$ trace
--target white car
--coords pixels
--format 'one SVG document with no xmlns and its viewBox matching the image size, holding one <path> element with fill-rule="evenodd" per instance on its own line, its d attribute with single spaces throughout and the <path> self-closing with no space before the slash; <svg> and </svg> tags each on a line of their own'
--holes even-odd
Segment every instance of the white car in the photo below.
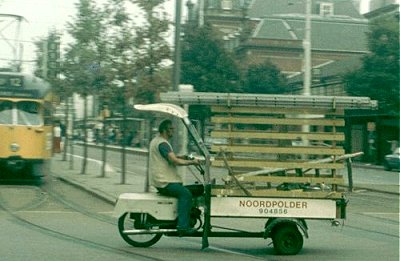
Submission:
<svg viewBox="0 0 400 261">
<path fill-rule="evenodd" d="M 393 169 L 400 169 L 400 148 L 398 148 L 391 154 L 389 154 L 385 156 L 384 161 L 384 169 L 389 171 Z"/>
</svg>

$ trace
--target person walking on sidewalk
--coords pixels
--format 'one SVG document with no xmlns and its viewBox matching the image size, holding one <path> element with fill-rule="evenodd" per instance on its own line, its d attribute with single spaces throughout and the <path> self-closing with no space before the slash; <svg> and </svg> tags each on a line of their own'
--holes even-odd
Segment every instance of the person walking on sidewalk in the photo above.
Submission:
<svg viewBox="0 0 400 261">
<path fill-rule="evenodd" d="M 175 155 L 171 145 L 168 140 L 172 138 L 174 132 L 174 128 L 171 120 L 163 120 L 159 126 L 159 134 L 150 142 L 149 151 L 149 183 L 157 189 L 161 194 L 178 198 L 178 219 L 177 228 L 180 235 L 193 233 L 194 229 L 190 227 L 189 223 L 190 217 L 190 212 L 192 205 L 192 194 L 183 184 L 182 178 L 178 173 L 177 166 L 199 165 L 199 159 L 188 160 L 183 157 Z"/>
<path fill-rule="evenodd" d="M 61 153 L 61 132 L 62 130 L 59 122 L 56 122 L 56 123 L 53 129 L 53 152 L 56 153 Z"/>
</svg>

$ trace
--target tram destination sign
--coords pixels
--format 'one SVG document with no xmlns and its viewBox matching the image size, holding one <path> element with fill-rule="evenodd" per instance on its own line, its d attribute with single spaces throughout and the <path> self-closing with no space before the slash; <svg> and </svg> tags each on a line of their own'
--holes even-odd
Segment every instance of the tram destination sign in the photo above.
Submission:
<svg viewBox="0 0 400 261">
<path fill-rule="evenodd" d="M 37 90 L 22 90 L 8 89 L 0 87 L 0 97 L 4 97 L 21 98 L 32 98 L 34 99 L 39 97 L 39 94 Z"/>
<path fill-rule="evenodd" d="M 24 77 L 20 75 L 0 75 L 0 88 L 17 88 L 22 89 L 24 86 Z"/>
<path fill-rule="evenodd" d="M 230 217 L 281 217 L 304 218 L 310 218 L 331 219 L 336 218 L 336 201 L 329 199 L 315 199 L 293 198 L 272 198 L 250 197 L 212 197 L 211 202 L 211 216 Z"/>
<path fill-rule="evenodd" d="M 24 98 L 38 98 L 39 94 L 38 90 L 30 89 L 26 89 L 26 86 L 24 86 L 24 76 L 20 75 L 14 75 L 0 74 L 0 97 Z"/>
</svg>

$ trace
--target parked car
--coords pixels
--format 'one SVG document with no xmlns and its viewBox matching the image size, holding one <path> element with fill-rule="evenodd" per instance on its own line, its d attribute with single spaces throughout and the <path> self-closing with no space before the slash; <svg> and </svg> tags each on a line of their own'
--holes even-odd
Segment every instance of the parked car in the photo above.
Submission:
<svg viewBox="0 0 400 261">
<path fill-rule="evenodd" d="M 391 154 L 389 154 L 385 156 L 384 163 L 384 169 L 390 171 L 388 170 L 396 169 L 400 169 L 400 148 L 398 148 Z"/>
</svg>

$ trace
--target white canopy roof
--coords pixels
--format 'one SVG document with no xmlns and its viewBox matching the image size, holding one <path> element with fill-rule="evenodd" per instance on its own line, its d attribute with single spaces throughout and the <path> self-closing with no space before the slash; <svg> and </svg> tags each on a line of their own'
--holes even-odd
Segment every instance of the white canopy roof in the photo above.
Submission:
<svg viewBox="0 0 400 261">
<path fill-rule="evenodd" d="M 174 104 L 164 103 L 157 103 L 153 104 L 148 104 L 144 105 L 140 104 L 134 105 L 134 108 L 138 110 L 145 111 L 161 112 L 169 114 L 178 117 L 182 119 L 188 117 L 188 115 L 186 111 L 181 107 Z"/>
</svg>

